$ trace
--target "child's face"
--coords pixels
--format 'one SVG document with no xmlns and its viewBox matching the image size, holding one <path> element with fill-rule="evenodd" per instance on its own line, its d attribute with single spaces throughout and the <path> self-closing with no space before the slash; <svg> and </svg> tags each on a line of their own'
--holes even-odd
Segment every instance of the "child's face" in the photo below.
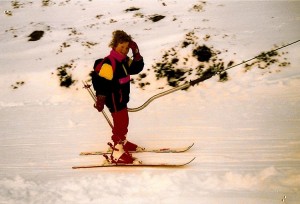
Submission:
<svg viewBox="0 0 300 204">
<path fill-rule="evenodd" d="M 120 43 L 115 47 L 115 51 L 116 51 L 121 54 L 125 56 L 127 56 L 127 55 L 129 51 L 129 42 L 122 42 L 124 43 Z"/>
</svg>

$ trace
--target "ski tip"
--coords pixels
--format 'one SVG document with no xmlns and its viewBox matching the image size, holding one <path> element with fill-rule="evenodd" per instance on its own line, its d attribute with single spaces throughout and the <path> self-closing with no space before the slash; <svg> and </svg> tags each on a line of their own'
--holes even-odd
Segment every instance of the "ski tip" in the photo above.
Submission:
<svg viewBox="0 0 300 204">
<path fill-rule="evenodd" d="M 194 145 L 194 143 L 193 143 L 184 150 L 187 151 L 191 149 Z"/>
<path fill-rule="evenodd" d="M 195 160 L 197 158 L 195 157 L 190 160 L 190 161 L 185 164 L 185 165 L 189 164 Z"/>
<path fill-rule="evenodd" d="M 193 162 L 196 158 L 197 157 L 193 157 L 192 159 L 187 162 L 182 164 L 176 165 L 174 166 L 180 167 L 184 167 Z"/>
</svg>

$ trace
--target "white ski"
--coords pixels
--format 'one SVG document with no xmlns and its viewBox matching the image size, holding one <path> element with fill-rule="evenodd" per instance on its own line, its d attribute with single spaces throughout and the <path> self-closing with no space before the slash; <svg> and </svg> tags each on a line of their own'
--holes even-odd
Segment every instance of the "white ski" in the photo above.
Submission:
<svg viewBox="0 0 300 204">
<path fill-rule="evenodd" d="M 162 167 L 166 168 L 177 167 L 181 167 L 185 166 L 189 164 L 193 161 L 194 161 L 196 157 L 193 158 L 187 162 L 183 163 L 166 163 L 168 162 L 162 163 L 147 163 L 129 164 L 121 164 L 107 163 L 100 165 L 93 165 L 75 166 L 71 168 L 75 169 L 90 168 L 94 168 L 111 167 Z"/>
<path fill-rule="evenodd" d="M 137 151 L 130 152 L 133 153 L 141 153 L 145 152 L 160 153 L 180 153 L 188 151 L 194 144 L 194 143 L 190 145 L 191 146 L 180 148 L 167 148 L 149 149 L 145 149 Z M 112 152 L 108 151 L 94 151 L 92 152 L 81 152 L 80 154 L 81 156 L 94 155 L 100 155 L 109 154 Z"/>
</svg>

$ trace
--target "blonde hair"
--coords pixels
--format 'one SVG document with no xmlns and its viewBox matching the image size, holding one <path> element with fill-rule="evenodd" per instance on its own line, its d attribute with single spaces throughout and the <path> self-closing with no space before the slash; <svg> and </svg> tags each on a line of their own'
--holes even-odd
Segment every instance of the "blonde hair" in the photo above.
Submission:
<svg viewBox="0 0 300 204">
<path fill-rule="evenodd" d="M 117 46 L 119 43 L 128 42 L 132 41 L 132 37 L 122 30 L 117 30 L 112 33 L 113 36 L 111 42 L 109 43 L 109 47 L 113 48 L 117 47 Z"/>
</svg>

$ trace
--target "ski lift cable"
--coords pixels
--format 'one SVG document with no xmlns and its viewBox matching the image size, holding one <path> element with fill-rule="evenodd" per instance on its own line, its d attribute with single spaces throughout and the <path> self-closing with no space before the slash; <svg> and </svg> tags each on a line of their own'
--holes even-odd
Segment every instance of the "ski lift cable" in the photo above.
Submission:
<svg viewBox="0 0 300 204">
<path fill-rule="evenodd" d="M 206 80 L 217 74 L 221 74 L 221 73 L 238 66 L 246 63 L 260 57 L 276 51 L 292 45 L 298 43 L 300 40 L 298 40 L 285 45 L 265 53 L 263 53 L 259 55 L 245 61 L 242 61 L 242 62 L 231 66 L 225 69 L 216 71 L 215 72 L 211 70 L 207 72 L 205 70 L 202 75 L 202 76 L 196 79 L 189 82 L 187 82 L 184 84 L 168 90 L 157 94 L 149 98 L 145 103 L 140 106 L 136 108 L 128 108 L 128 111 L 131 112 L 136 112 L 141 110 L 148 106 L 150 103 L 156 99 L 174 92 L 180 90 L 186 89 L 191 86 L 195 86 L 194 85 Z"/>
</svg>

